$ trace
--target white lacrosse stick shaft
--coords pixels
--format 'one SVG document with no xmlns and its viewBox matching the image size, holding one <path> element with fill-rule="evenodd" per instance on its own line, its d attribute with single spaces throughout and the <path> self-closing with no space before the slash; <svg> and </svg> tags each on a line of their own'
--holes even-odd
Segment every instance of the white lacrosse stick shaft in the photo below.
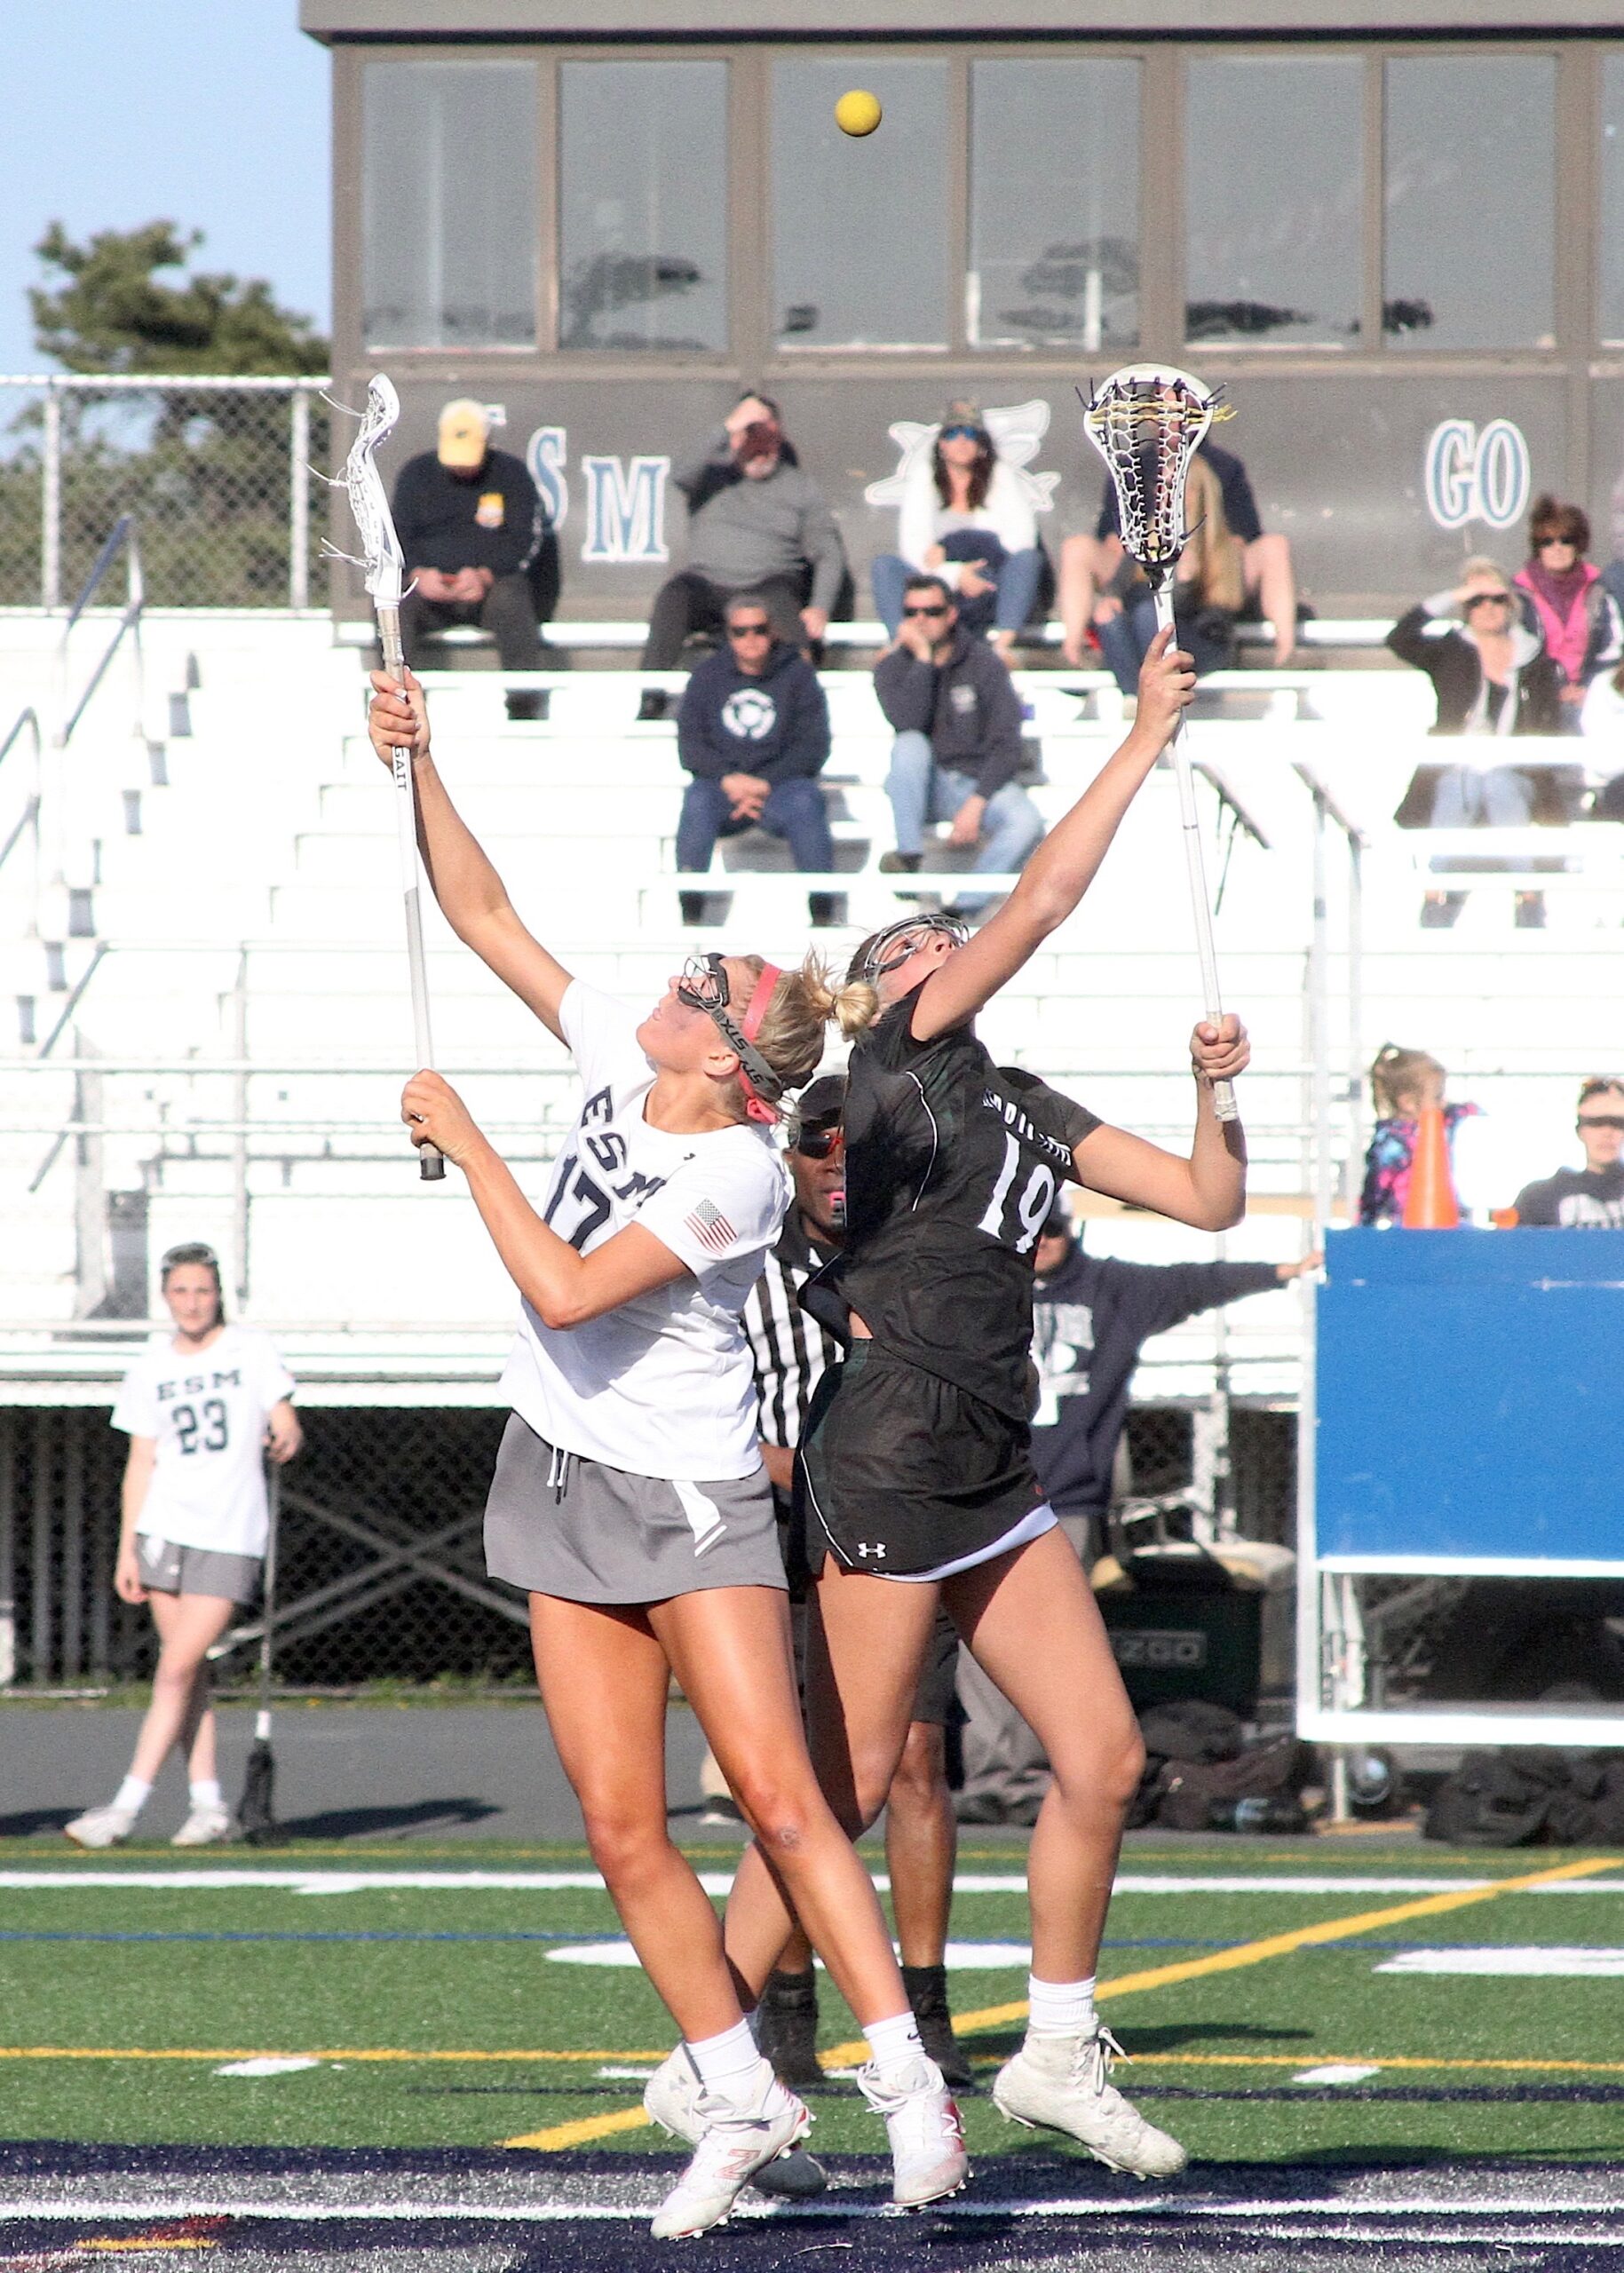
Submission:
<svg viewBox="0 0 1624 2273">
<path fill-rule="evenodd" d="M 1184 721 L 1182 712 L 1168 747 L 1177 788 L 1181 826 L 1200 973 L 1205 1018 L 1217 1026 L 1223 1016 L 1210 903 L 1207 886 L 1193 776 L 1187 748 Z M 1213 1083 L 1214 1109 L 1220 1121 L 1233 1121 L 1240 1117 L 1233 1083 L 1222 1079 Z M 1154 598 L 1159 631 L 1174 624 L 1172 577 L 1167 576 L 1154 585 Z"/>
<path fill-rule="evenodd" d="M 397 746 L 392 757 L 416 1058 L 420 1068 L 432 1067 L 433 1057 L 421 901 L 421 865 L 417 840 L 417 810 L 411 751 Z M 404 690 L 406 677 L 398 604 L 380 603 L 376 607 L 384 671 Z M 420 1174 L 424 1180 L 440 1180 L 445 1175 L 444 1156 L 430 1143 L 419 1147 Z"/>
<path fill-rule="evenodd" d="M 407 677 L 399 619 L 405 564 L 375 454 L 399 418 L 400 403 L 393 384 L 384 373 L 372 376 L 360 432 L 347 456 L 343 477 L 363 547 L 367 589 L 374 602 L 385 673 L 403 690 Z M 416 1064 L 423 1069 L 432 1065 L 433 1057 L 423 931 L 416 805 L 411 751 L 396 747 L 392 759 Z M 422 1179 L 440 1180 L 446 1172 L 443 1155 L 430 1143 L 417 1147 Z"/>
</svg>

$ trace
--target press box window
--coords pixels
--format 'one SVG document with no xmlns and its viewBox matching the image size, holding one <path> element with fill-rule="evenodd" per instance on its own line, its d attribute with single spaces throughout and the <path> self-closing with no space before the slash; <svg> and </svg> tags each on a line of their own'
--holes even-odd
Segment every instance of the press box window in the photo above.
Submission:
<svg viewBox="0 0 1624 2273">
<path fill-rule="evenodd" d="M 1598 326 L 1600 339 L 1610 345 L 1624 344 L 1624 53 L 1608 53 L 1603 69 L 1598 228 L 1600 256 Z"/>
<path fill-rule="evenodd" d="M 781 347 L 945 346 L 948 324 L 946 63 L 858 58 L 780 61 L 774 66 L 771 125 L 775 334 Z M 883 121 L 877 131 L 860 139 L 842 133 L 832 115 L 840 95 L 854 87 L 872 90 L 883 107 Z"/>
<path fill-rule="evenodd" d="M 679 353 L 725 351 L 729 341 L 726 273 L 727 66 L 719 60 L 565 63 L 560 71 L 560 222 L 559 345 L 565 349 Z"/>
<path fill-rule="evenodd" d="M 1191 343 L 1353 345 L 1359 332 L 1362 181 L 1361 134 L 1363 64 L 1355 59 L 1246 58 L 1192 60 L 1188 69 L 1185 107 L 1185 331 Z"/>
<path fill-rule="evenodd" d="M 1132 346 L 1138 339 L 1138 197 L 1140 67 L 1132 60 L 982 60 L 971 65 L 970 265 L 966 289 L 966 331 L 971 346 L 1073 347 L 1092 353 L 1105 346 Z"/>
<path fill-rule="evenodd" d="M 1385 65 L 1385 183 L 1384 335 L 1391 347 L 1455 350 L 1554 346 L 1556 62 L 1538 55 L 1393 59 Z"/>
<path fill-rule="evenodd" d="M 535 345 L 537 239 L 537 80 L 530 62 L 407 62 L 367 64 L 363 84 L 363 330 L 368 349 L 529 347 Z"/>
</svg>

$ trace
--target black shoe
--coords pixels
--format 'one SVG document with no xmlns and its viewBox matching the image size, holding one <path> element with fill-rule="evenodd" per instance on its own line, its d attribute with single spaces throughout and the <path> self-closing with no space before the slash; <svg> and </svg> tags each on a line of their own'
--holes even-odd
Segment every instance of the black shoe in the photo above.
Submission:
<svg viewBox="0 0 1624 2273">
<path fill-rule="evenodd" d="M 743 1823 L 742 1814 L 736 1802 L 726 1793 L 717 1794 L 706 1794 L 699 1818 L 701 1824 L 718 1826 L 738 1826 Z"/>
<path fill-rule="evenodd" d="M 1006 1819 L 1004 1802 L 996 1794 L 968 1794 L 961 1792 L 953 1795 L 956 1820 L 962 1825 L 977 1826 L 1002 1825 Z"/>
<path fill-rule="evenodd" d="M 684 926 L 700 926 L 705 923 L 707 896 L 703 891 L 679 891 L 680 919 Z"/>
<path fill-rule="evenodd" d="M 661 722 L 667 717 L 667 694 L 661 689 L 646 689 L 642 693 L 638 716 L 638 723 Z"/>
<path fill-rule="evenodd" d="M 793 2089 L 822 2085 L 824 2078 L 816 2055 L 818 2008 L 815 1976 L 811 1970 L 802 1976 L 775 1972 L 769 1976 L 757 2006 L 757 2037 L 761 2054 L 769 2061 L 782 2084 Z"/>
<path fill-rule="evenodd" d="M 505 707 L 508 721 L 515 723 L 540 723 L 547 717 L 548 695 L 545 690 L 511 690 L 505 694 Z"/>
<path fill-rule="evenodd" d="M 811 926 L 814 928 L 835 928 L 844 925 L 846 920 L 845 895 L 842 894 L 810 893 L 809 898 L 809 913 Z"/>
<path fill-rule="evenodd" d="M 885 875 L 918 873 L 922 866 L 923 853 L 908 853 L 893 850 L 882 854 L 877 863 L 878 872 Z"/>
<path fill-rule="evenodd" d="M 947 2084 L 956 2090 L 971 2094 L 978 2087 L 966 2055 L 955 2036 L 947 1996 L 944 1967 L 914 1968 L 901 1967 L 903 1982 L 926 2055 L 936 2063 Z"/>
</svg>

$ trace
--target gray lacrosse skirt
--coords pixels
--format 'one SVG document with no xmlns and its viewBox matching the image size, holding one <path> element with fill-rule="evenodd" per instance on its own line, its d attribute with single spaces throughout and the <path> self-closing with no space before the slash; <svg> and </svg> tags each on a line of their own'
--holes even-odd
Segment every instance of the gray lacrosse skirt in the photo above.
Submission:
<svg viewBox="0 0 1624 2273">
<path fill-rule="evenodd" d="M 764 1468 L 749 1477 L 712 1482 L 670 1481 L 636 1475 L 552 1447 L 515 1412 L 507 1422 L 487 1504 L 484 1535 L 488 1573 L 523 1590 L 588 1604 L 628 1606 L 660 1602 L 702 1589 L 749 1586 L 787 1588 L 771 1488 Z"/>
</svg>

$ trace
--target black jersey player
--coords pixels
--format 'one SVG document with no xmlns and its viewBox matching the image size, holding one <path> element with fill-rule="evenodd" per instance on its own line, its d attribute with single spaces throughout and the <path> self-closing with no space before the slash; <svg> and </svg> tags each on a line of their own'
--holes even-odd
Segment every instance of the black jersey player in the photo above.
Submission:
<svg viewBox="0 0 1624 2273">
<path fill-rule="evenodd" d="M 1137 721 L 1124 743 L 1034 855 L 1008 902 L 971 940 L 946 917 L 910 918 L 864 943 L 852 969 L 875 986 L 877 1014 L 850 1059 L 847 1108 L 847 1247 L 808 1297 L 842 1323 L 852 1346 L 809 1414 L 796 1481 L 810 1560 L 820 1564 L 807 1684 L 814 1759 L 832 1802 L 852 1830 L 874 1818 L 893 1772 L 937 1600 L 942 1600 L 979 1664 L 1043 1740 L 1055 1771 L 1029 1850 L 1033 1961 L 1028 2037 L 994 2084 L 995 2102 L 1010 2119 L 1066 2132 L 1113 2167 L 1162 2177 L 1183 2166 L 1184 2150 L 1141 2118 L 1108 2080 L 1113 2041 L 1094 2014 L 1094 1973 L 1126 1808 L 1143 1764 L 1137 1726 L 1080 1561 L 1036 1483 L 1027 1438 L 1033 1249 L 1062 1176 L 1208 1230 L 1236 1223 L 1244 1210 L 1244 1150 L 1238 1124 L 1216 1119 L 1212 1084 L 1243 1071 L 1250 1052 L 1238 1020 L 1198 1024 L 1191 1041 L 1197 1106 L 1191 1152 L 1181 1159 L 1106 1123 L 1041 1084 L 1000 1071 L 973 1033 L 974 1015 L 1075 908 L 1194 686 L 1188 660 L 1160 636 L 1145 659 Z M 768 1875 L 747 1857 L 730 1904 L 726 1947 L 742 1978 L 763 1978 L 784 1938 L 785 1909 Z"/>
</svg>

